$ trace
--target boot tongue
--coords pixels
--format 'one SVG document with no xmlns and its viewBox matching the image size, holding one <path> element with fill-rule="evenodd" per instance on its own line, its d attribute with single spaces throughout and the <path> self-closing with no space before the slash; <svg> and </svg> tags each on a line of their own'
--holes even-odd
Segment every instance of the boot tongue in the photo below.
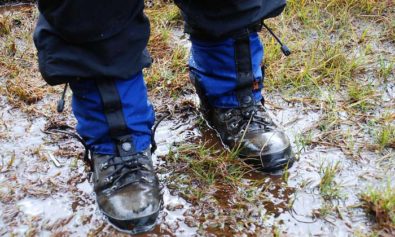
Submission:
<svg viewBox="0 0 395 237">
<path fill-rule="evenodd" d="M 251 121 L 249 125 L 249 130 L 250 130 L 263 129 L 261 128 L 267 129 L 272 125 L 272 121 L 271 120 L 268 116 L 263 107 L 264 106 L 255 105 L 254 105 L 241 109 L 241 113 L 243 117 L 247 122 L 251 119 Z"/>
<path fill-rule="evenodd" d="M 250 107 L 243 108 L 241 109 L 241 113 L 244 119 L 248 119 L 249 120 L 251 116 L 255 115 L 253 114 L 256 113 L 256 109 L 255 107 L 257 106 L 248 106 Z"/>
</svg>

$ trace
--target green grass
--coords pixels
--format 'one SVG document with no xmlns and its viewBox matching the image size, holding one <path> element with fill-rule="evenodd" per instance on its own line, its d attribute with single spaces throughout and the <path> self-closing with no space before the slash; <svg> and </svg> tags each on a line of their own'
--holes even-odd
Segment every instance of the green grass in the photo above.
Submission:
<svg viewBox="0 0 395 237">
<path fill-rule="evenodd" d="M 386 125 L 384 125 L 379 128 L 379 131 L 376 132 L 376 142 L 378 145 L 380 150 L 384 149 L 385 148 L 395 148 L 395 126 L 390 124 Z"/>
<path fill-rule="evenodd" d="M 304 12 L 311 12 L 311 6 L 313 6 L 315 10 L 319 9 L 324 10 L 337 15 L 341 14 L 345 12 L 349 14 L 359 14 L 357 15 L 372 14 L 378 15 L 382 14 L 385 9 L 390 6 L 391 1 L 373 0 L 330 0 L 326 1 L 306 0 L 288 0 L 288 8 L 290 13 L 298 13 L 302 16 L 308 15 Z M 307 10 L 303 10 L 303 8 L 307 8 Z"/>
<path fill-rule="evenodd" d="M 203 185 L 211 186 L 216 184 L 216 183 L 232 185 L 237 183 L 241 178 L 248 171 L 247 167 L 243 162 L 236 158 L 235 154 L 227 151 L 219 151 L 205 145 L 206 144 L 185 144 L 175 148 L 175 150 L 170 153 L 166 159 L 169 162 L 174 165 L 183 167 L 179 171 L 189 175 L 191 179 L 196 181 Z"/>
<path fill-rule="evenodd" d="M 349 103 L 348 108 L 354 108 L 361 111 L 365 112 L 369 110 L 370 109 L 374 108 L 374 103 L 373 105 L 371 101 L 375 98 L 373 98 L 375 95 L 375 90 L 371 84 L 363 85 L 360 83 L 353 81 L 352 81 L 347 84 L 347 90 Z"/>
<path fill-rule="evenodd" d="M 321 195 L 324 199 L 328 199 L 341 198 L 340 187 L 335 181 L 336 174 L 340 171 L 341 167 L 339 162 L 335 162 L 335 163 L 324 165 L 323 163 L 320 167 L 320 168 L 319 172 L 321 176 L 321 180 L 319 184 L 319 188 Z"/>
<path fill-rule="evenodd" d="M 310 131 L 307 132 L 298 134 L 297 133 L 296 137 L 295 142 L 297 149 L 298 152 L 305 151 L 309 146 L 313 144 L 313 141 L 314 137 L 312 132 Z"/>
<path fill-rule="evenodd" d="M 187 61 L 188 51 L 183 47 L 175 43 L 172 34 L 173 27 L 181 27 L 182 25 L 180 11 L 175 5 L 160 1 L 154 3 L 154 5 L 146 10 L 146 14 L 150 19 L 152 25 L 151 30 L 151 36 L 148 45 L 148 49 L 154 60 L 153 65 L 149 68 L 145 70 L 145 76 L 148 87 L 153 94 L 164 93 L 171 97 L 177 98 L 185 89 L 189 85 Z"/>
<path fill-rule="evenodd" d="M 389 62 L 388 62 L 383 58 L 382 57 L 379 59 L 379 63 L 378 76 L 381 78 L 386 79 L 393 73 L 395 69 L 394 65 L 395 63 L 395 58 L 393 61 Z"/>
<path fill-rule="evenodd" d="M 369 212 L 373 214 L 379 226 L 390 229 L 395 230 L 395 187 L 388 182 L 386 186 L 382 187 L 377 187 L 375 188 L 371 187 L 365 192 L 361 194 L 360 198 L 362 201 L 365 209 Z"/>
<path fill-rule="evenodd" d="M 329 202 L 325 202 L 321 207 L 317 209 L 313 212 L 313 216 L 316 216 L 314 217 L 324 219 L 328 216 L 332 214 L 333 214 L 334 210 L 334 205 Z"/>
</svg>

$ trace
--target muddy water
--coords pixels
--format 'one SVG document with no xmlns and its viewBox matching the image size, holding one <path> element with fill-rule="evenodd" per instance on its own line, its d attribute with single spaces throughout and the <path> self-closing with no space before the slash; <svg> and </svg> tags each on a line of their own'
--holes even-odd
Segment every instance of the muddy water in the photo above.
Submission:
<svg viewBox="0 0 395 237">
<path fill-rule="evenodd" d="M 97 209 L 91 185 L 88 181 L 82 160 L 55 154 L 59 147 L 71 146 L 82 153 L 82 148 L 67 137 L 49 136 L 43 132 L 48 121 L 44 118 L 32 118 L 7 104 L 7 100 L 3 95 L 0 99 L 1 113 L 1 151 L 2 168 L 0 177 L 1 197 L 0 207 L 1 213 L 0 234 L 8 236 L 14 234 L 23 236 L 32 232 L 41 236 L 50 236 L 56 233 L 60 234 L 84 236 L 88 234 L 106 236 L 118 234 L 105 220 Z M 374 174 L 376 168 L 367 164 L 361 165 L 346 158 L 340 150 L 317 147 L 301 154 L 300 160 L 291 168 L 287 186 L 276 176 L 260 174 L 253 177 L 263 179 L 271 186 L 265 191 L 267 198 L 264 202 L 266 218 L 264 224 L 269 230 L 272 226 L 277 226 L 289 236 L 305 236 L 309 235 L 332 236 L 348 236 L 355 230 L 368 231 L 371 223 L 360 209 L 350 207 L 358 204 L 357 193 L 364 181 Z M 190 224 L 191 218 L 195 219 L 196 208 L 177 195 L 166 187 L 166 177 L 171 174 L 171 170 L 163 170 L 165 163 L 160 157 L 164 157 L 173 145 L 198 138 L 212 142 L 216 140 L 215 134 L 206 130 L 201 131 L 196 127 L 197 112 L 188 112 L 180 113 L 176 111 L 173 116 L 163 121 L 158 128 L 156 135 L 158 150 L 154 159 L 160 174 L 161 181 L 164 186 L 164 207 L 158 220 L 158 225 L 151 234 L 182 236 L 200 235 L 197 227 Z M 316 188 L 320 181 L 319 166 L 323 161 L 332 162 L 336 160 L 341 161 L 342 169 L 336 178 L 347 193 L 347 199 L 338 203 L 338 213 L 332 214 L 322 219 L 313 214 L 325 203 Z M 295 117 L 301 117 L 298 121 L 286 127 L 289 136 L 293 138 L 295 133 L 311 125 L 318 117 L 315 113 L 300 114 L 298 108 L 288 108 L 280 111 L 273 110 L 274 117 L 281 123 L 285 124 L 284 118 L 291 120 Z M 190 96 L 179 100 L 190 100 Z M 244 182 L 249 182 L 252 178 L 246 178 Z M 309 183 L 302 187 L 301 183 Z M 216 229 L 212 233 L 218 233 Z"/>
<path fill-rule="evenodd" d="M 48 121 L 43 118 L 30 119 L 27 115 L 9 106 L 5 97 L 1 95 L 0 100 L 1 113 L 0 118 L 2 122 L 1 131 L 1 152 L 0 156 L 2 162 L 0 178 L 1 210 L 0 234 L 8 236 L 14 234 L 21 236 L 31 233 L 35 233 L 41 236 L 50 236 L 56 233 L 61 233 L 82 236 L 98 232 L 102 235 L 112 235 L 116 233 L 106 222 L 97 209 L 91 185 L 88 181 L 82 161 L 64 157 L 55 154 L 59 148 L 55 144 L 59 142 L 43 132 Z M 164 199 L 165 207 L 158 221 L 159 225 L 153 233 L 170 233 L 174 235 L 191 235 L 197 231 L 189 227 L 184 222 L 184 213 L 189 204 L 181 198 L 171 195 L 169 190 L 164 188 Z M 171 131 L 169 130 L 176 125 L 165 121 L 158 132 L 158 154 L 165 154 L 169 144 L 181 141 L 183 126 Z M 66 145 L 79 146 L 66 138 Z M 160 179 L 165 180 L 167 175 L 163 174 Z M 167 139 L 161 139 L 161 132 Z M 155 165 L 161 166 L 158 160 Z M 82 148 L 78 148 L 82 152 Z"/>
<path fill-rule="evenodd" d="M 263 226 L 270 230 L 275 225 L 285 236 L 349 236 L 356 232 L 369 233 L 374 224 L 360 207 L 358 195 L 369 184 L 374 183 L 378 177 L 377 173 L 380 172 L 374 161 L 376 157 L 374 153 L 366 152 L 361 154 L 361 160 L 355 161 L 346 156 L 341 149 L 323 146 L 308 148 L 299 153 L 299 159 L 289 171 L 288 182 L 284 182 L 281 174 L 274 175 L 270 174 L 254 173 L 247 177 L 241 182 L 246 183 L 256 180 L 263 180 L 266 186 L 265 191 L 266 200 L 262 200 L 265 214 L 265 219 Z M 173 115 L 172 120 L 164 120 L 158 129 L 157 138 L 159 145 L 158 157 L 164 156 L 172 144 L 178 144 L 184 141 L 195 141 L 198 137 L 201 143 L 207 144 L 208 147 L 220 148 L 221 144 L 215 133 L 208 128 L 197 129 L 198 111 L 193 111 Z M 311 127 L 320 119 L 321 111 L 303 111 L 301 106 L 290 106 L 278 96 L 268 97 L 269 103 L 277 106 L 268 105 L 273 117 L 280 127 L 284 127 L 296 150 L 295 139 L 296 135 Z M 334 178 L 342 193 L 342 197 L 328 202 L 321 195 L 318 188 L 321 179 L 320 166 L 335 163 L 340 162 L 341 168 Z M 208 228 L 204 231 L 190 229 L 188 233 L 194 233 L 198 235 L 232 235 L 232 231 L 219 233 L 217 229 Z M 226 209 L 228 204 L 232 202 L 232 196 L 225 192 L 215 196 L 220 204 L 217 209 Z M 186 216 L 183 218 L 189 219 L 189 214 L 199 212 L 201 207 L 188 205 L 182 207 L 181 211 L 185 211 Z M 179 100 L 188 100 L 195 104 L 195 110 L 198 106 L 196 97 L 187 96 Z M 327 215 L 323 216 L 322 211 L 331 203 L 334 208 Z M 241 233 L 254 233 L 255 227 L 246 227 Z M 384 177 L 391 177 L 388 172 L 384 172 Z M 260 219 L 256 219 L 251 221 L 259 224 Z M 262 206 L 257 202 L 253 207 Z M 192 214 L 193 219 L 200 216 Z M 246 191 L 241 188 L 238 192 Z M 265 233 L 260 229 L 258 233 Z M 162 163 L 158 163 L 159 168 Z M 249 212 L 248 208 L 244 211 Z"/>
</svg>

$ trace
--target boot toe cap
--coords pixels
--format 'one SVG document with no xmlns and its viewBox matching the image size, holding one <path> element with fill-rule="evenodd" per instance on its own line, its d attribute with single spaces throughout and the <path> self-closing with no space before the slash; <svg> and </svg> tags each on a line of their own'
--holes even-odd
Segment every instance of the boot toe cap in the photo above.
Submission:
<svg viewBox="0 0 395 237">
<path fill-rule="evenodd" d="M 100 208 L 106 216 L 114 220 L 125 221 L 129 220 L 133 220 L 145 217 L 155 214 L 159 211 L 160 205 L 159 191 L 153 190 L 151 186 L 142 184 L 135 184 L 133 185 L 129 185 L 118 190 L 110 194 L 99 194 L 97 198 L 98 204 Z"/>
<path fill-rule="evenodd" d="M 263 131 L 257 131 L 247 133 L 242 142 L 242 147 L 240 151 L 240 156 L 250 161 L 250 163 L 261 166 L 260 168 L 268 170 L 277 170 L 282 168 L 288 165 L 289 166 L 293 164 L 294 157 L 289 139 L 284 132 L 278 130 L 274 130 L 269 132 Z"/>
</svg>

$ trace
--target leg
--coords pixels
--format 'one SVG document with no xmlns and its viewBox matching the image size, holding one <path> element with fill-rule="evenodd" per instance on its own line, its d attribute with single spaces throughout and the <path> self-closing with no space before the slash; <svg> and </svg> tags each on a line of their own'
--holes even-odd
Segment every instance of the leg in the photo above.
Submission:
<svg viewBox="0 0 395 237">
<path fill-rule="evenodd" d="M 154 120 L 154 110 L 147 97 L 147 90 L 141 72 L 126 80 L 108 80 L 104 81 L 96 80 L 72 81 L 70 85 L 73 91 L 73 99 L 72 108 L 78 122 L 77 131 L 84 139 L 93 153 L 92 157 L 94 170 L 93 179 L 98 205 L 101 210 L 113 225 L 120 230 L 134 234 L 152 229 L 158 216 L 161 203 L 159 191 L 159 184 L 150 158 L 151 130 Z"/>
<path fill-rule="evenodd" d="M 159 182 L 154 170 L 149 149 L 151 142 L 151 128 L 154 122 L 154 110 L 147 97 L 147 91 L 141 70 L 149 64 L 145 49 L 149 34 L 149 24 L 143 12 L 143 0 L 127 1 L 115 3 L 103 0 L 66 0 L 62 1 L 40 0 L 39 7 L 41 15 L 37 25 L 34 38 L 39 54 L 40 70 L 45 80 L 50 84 L 70 83 L 73 94 L 73 112 L 78 122 L 77 131 L 86 142 L 92 154 L 94 190 L 100 210 L 116 228 L 134 234 L 153 229 L 161 204 Z"/>
<path fill-rule="evenodd" d="M 145 48 L 148 41 L 150 29 L 148 20 L 143 12 L 144 0 L 120 0 L 116 3 L 104 0 L 65 0 L 61 1 L 47 0 L 38 0 L 40 14 L 34 34 L 34 42 L 38 52 L 38 58 L 40 71 L 44 79 L 51 85 L 61 84 L 79 78 L 107 78 L 128 79 L 149 65 L 151 60 Z"/>
<path fill-rule="evenodd" d="M 277 129 L 263 107 L 261 91 L 263 87 L 263 73 L 260 66 L 263 55 L 263 47 L 256 32 L 260 30 L 260 21 L 264 18 L 278 14 L 284 8 L 284 2 L 280 1 L 253 0 L 249 1 L 239 1 L 232 4 L 226 4 L 222 1 L 211 4 L 203 5 L 202 1 L 185 1 L 197 7 L 194 9 L 188 8 L 183 1 L 177 1 L 183 11 L 186 21 L 186 31 L 190 33 L 192 44 L 190 62 L 190 71 L 191 79 L 196 88 L 202 103 L 202 108 L 207 119 L 219 134 L 224 144 L 233 149 L 240 148 L 239 155 L 247 161 L 263 171 L 271 171 L 292 165 L 294 158 L 288 137 L 281 131 Z M 214 17 L 216 8 L 218 17 Z"/>
<path fill-rule="evenodd" d="M 232 35 L 233 32 L 240 30 L 264 19 L 279 15 L 284 9 L 286 1 L 284 0 L 231 0 L 227 1 L 219 0 L 175 0 L 175 3 L 181 8 L 186 24 L 186 31 L 192 35 L 205 35 L 210 38 L 226 38 Z"/>
</svg>

